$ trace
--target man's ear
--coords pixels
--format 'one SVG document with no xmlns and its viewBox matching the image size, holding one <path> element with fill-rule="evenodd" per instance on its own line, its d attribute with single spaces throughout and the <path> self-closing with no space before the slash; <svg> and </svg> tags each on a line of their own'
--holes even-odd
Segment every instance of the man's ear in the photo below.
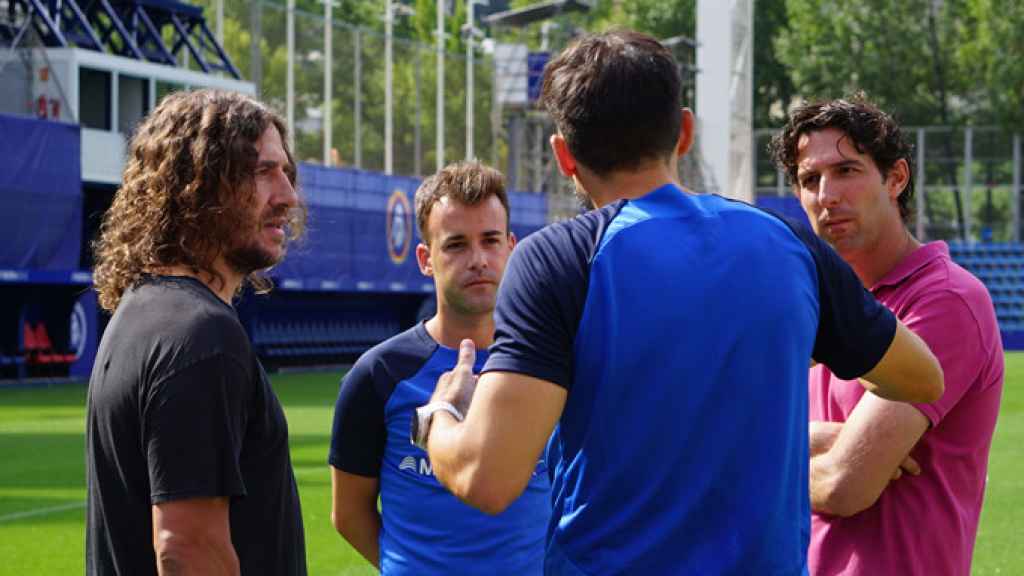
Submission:
<svg viewBox="0 0 1024 576">
<path fill-rule="evenodd" d="M 682 110 L 680 128 L 676 151 L 677 157 L 681 157 L 687 153 L 693 144 L 695 128 L 695 119 L 692 111 L 684 107 Z"/>
<path fill-rule="evenodd" d="M 895 162 L 886 175 L 885 182 L 890 199 L 894 201 L 904 192 L 909 182 L 910 169 L 909 165 L 905 159 L 901 158 Z"/>
<path fill-rule="evenodd" d="M 510 250 L 514 248 L 517 242 L 517 238 L 514 232 L 509 231 L 508 235 L 508 239 L 509 245 Z"/>
<path fill-rule="evenodd" d="M 564 137 L 559 132 L 550 136 L 550 146 L 557 161 L 560 172 L 565 176 L 571 178 L 578 173 L 576 161 L 568 147 Z"/>
<path fill-rule="evenodd" d="M 433 269 L 430 257 L 430 247 L 421 242 L 416 246 L 416 259 L 420 270 L 423 275 L 429 277 L 433 277 Z"/>
</svg>

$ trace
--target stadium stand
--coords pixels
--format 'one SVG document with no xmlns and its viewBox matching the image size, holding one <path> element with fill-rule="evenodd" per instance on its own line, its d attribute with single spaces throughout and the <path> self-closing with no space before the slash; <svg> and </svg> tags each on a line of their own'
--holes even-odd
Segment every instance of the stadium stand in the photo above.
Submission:
<svg viewBox="0 0 1024 576">
<path fill-rule="evenodd" d="M 950 243 L 951 256 L 961 265 L 984 282 L 990 292 L 1004 338 L 1006 333 L 1024 332 L 1024 245 L 1007 243 L 974 244 Z"/>
<path fill-rule="evenodd" d="M 259 355 L 272 359 L 299 357 L 305 361 L 320 359 L 328 363 L 332 360 L 343 360 L 362 353 L 367 349 L 399 332 L 400 326 L 397 321 L 373 320 L 345 320 L 278 322 L 255 321 L 251 337 Z"/>
</svg>

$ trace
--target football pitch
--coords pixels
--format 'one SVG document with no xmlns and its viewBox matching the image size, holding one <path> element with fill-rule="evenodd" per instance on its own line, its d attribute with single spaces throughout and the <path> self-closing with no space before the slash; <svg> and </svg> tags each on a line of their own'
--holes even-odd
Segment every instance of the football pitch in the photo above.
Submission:
<svg viewBox="0 0 1024 576">
<path fill-rule="evenodd" d="M 0 575 L 79 574 L 84 573 L 84 416 L 85 386 L 64 385 L 50 388 L 0 389 Z M 376 573 L 336 533 L 330 523 L 330 480 L 326 461 L 332 413 L 340 373 L 275 374 L 272 382 L 286 409 L 290 429 L 291 453 L 302 501 L 309 572 L 314 575 L 359 575 Z M 989 478 L 972 573 L 978 575 L 1024 574 L 1024 445 L 1024 353 L 1008 353 L 1001 411 L 990 457 Z"/>
</svg>

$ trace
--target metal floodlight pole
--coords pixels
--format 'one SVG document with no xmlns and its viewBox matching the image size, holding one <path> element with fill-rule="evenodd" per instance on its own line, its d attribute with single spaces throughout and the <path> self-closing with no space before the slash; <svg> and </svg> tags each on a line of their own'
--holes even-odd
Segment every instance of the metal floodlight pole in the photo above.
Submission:
<svg viewBox="0 0 1024 576">
<path fill-rule="evenodd" d="M 393 153 L 392 149 L 393 129 L 393 100 L 392 87 L 393 77 L 393 49 L 392 45 L 393 23 L 393 0 L 386 0 L 385 25 L 385 116 L 384 153 L 384 173 L 390 175 L 393 171 Z"/>
<path fill-rule="evenodd" d="M 926 241 L 926 204 L 927 200 L 925 196 L 927 193 L 925 159 L 926 133 L 923 128 L 919 128 L 916 135 L 917 171 L 916 177 L 918 189 L 915 194 L 916 218 L 915 231 L 917 239 L 922 241 Z"/>
<path fill-rule="evenodd" d="M 474 60 L 473 56 L 474 34 L 474 12 L 475 0 L 466 0 L 467 7 L 466 38 L 466 133 L 465 156 L 466 160 L 471 160 L 475 157 L 474 150 Z"/>
<path fill-rule="evenodd" d="M 294 92 L 294 63 L 295 41 L 295 24 L 294 20 L 295 6 L 295 0 L 287 0 L 286 11 L 286 43 L 287 55 L 286 78 L 286 119 L 288 127 L 288 138 L 290 147 L 294 152 L 295 142 Z"/>
<path fill-rule="evenodd" d="M 415 49 L 415 64 L 414 68 L 415 98 L 414 102 L 415 108 L 414 149 L 414 173 L 418 176 L 422 176 L 422 143 L 421 139 L 422 123 L 422 119 L 421 96 L 420 92 L 421 86 L 421 54 L 420 45 L 418 42 L 414 45 Z"/>
<path fill-rule="evenodd" d="M 437 6 L 436 51 L 437 49 L 436 65 L 436 167 L 439 172 L 444 166 L 444 51 L 445 47 L 444 16 L 444 0 L 438 0 Z"/>
<path fill-rule="evenodd" d="M 354 164 L 356 168 L 362 168 L 362 53 L 361 30 L 356 28 L 353 35 L 354 43 L 354 87 L 353 91 L 354 95 Z"/>
<path fill-rule="evenodd" d="M 973 128 L 969 126 L 965 128 L 964 139 L 964 158 L 963 162 L 965 173 L 964 172 L 963 209 L 963 221 L 962 240 L 967 243 L 973 243 L 971 235 L 972 219 L 973 169 Z"/>
<path fill-rule="evenodd" d="M 250 79 L 254 85 L 258 96 L 262 93 L 262 53 L 261 49 L 262 27 L 262 2 L 252 2 L 250 5 L 250 28 L 251 32 L 250 49 Z"/>
<path fill-rule="evenodd" d="M 1011 195 L 1013 211 L 1013 227 L 1012 238 L 1014 242 L 1020 242 L 1021 238 L 1020 232 L 1021 224 L 1020 204 L 1022 193 L 1022 141 L 1020 133 L 1015 133 L 1013 137 L 1013 153 L 1012 191 Z"/>
<path fill-rule="evenodd" d="M 216 24 L 216 38 L 219 44 L 223 47 L 224 39 L 224 0 L 216 0 L 215 6 Z"/>
<path fill-rule="evenodd" d="M 332 142 L 332 69 L 333 65 L 332 58 L 333 47 L 332 40 L 332 5 L 334 0 L 324 0 L 324 96 L 322 118 L 323 116 L 323 165 L 328 166 L 333 165 L 331 156 Z"/>
</svg>

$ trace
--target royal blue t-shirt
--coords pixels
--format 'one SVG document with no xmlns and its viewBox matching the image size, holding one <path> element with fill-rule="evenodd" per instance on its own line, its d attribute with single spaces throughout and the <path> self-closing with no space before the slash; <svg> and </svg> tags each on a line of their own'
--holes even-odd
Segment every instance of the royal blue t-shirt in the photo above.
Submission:
<svg viewBox="0 0 1024 576">
<path fill-rule="evenodd" d="M 437 344 L 422 323 L 378 345 L 360 357 L 342 381 L 335 409 L 329 463 L 341 471 L 368 477 L 379 477 L 382 525 L 379 543 L 382 575 L 518 575 L 541 574 L 543 569 L 545 533 L 551 513 L 549 480 L 544 461 L 540 462 L 523 495 L 501 514 L 491 517 L 459 501 L 435 479 L 427 453 L 410 443 L 410 425 L 414 409 L 427 403 L 442 373 L 452 370 L 457 362 L 458 351 Z M 487 352 L 478 350 L 475 371 L 479 371 L 487 357 Z"/>
<path fill-rule="evenodd" d="M 848 379 L 862 375 L 878 363 L 894 336 L 896 319 L 867 292 L 849 267 L 813 233 L 746 204 L 711 195 L 694 195 L 668 184 L 636 200 L 618 202 L 542 230 L 525 239 L 512 253 L 498 297 L 495 342 L 483 371 L 519 372 L 566 388 L 569 396 L 547 452 L 552 473 L 553 507 L 546 561 L 548 574 L 802 574 L 805 570 L 809 534 L 807 372 L 812 357 Z"/>
</svg>

